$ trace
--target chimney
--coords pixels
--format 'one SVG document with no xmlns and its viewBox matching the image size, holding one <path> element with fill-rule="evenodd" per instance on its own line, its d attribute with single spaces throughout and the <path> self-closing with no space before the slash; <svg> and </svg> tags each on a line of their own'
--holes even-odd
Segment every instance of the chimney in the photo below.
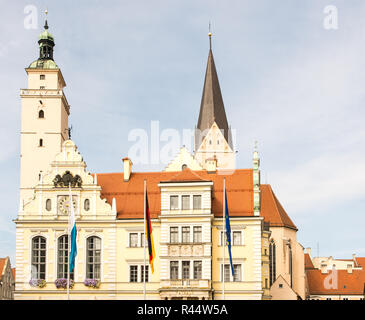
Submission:
<svg viewBox="0 0 365 320">
<path fill-rule="evenodd" d="M 306 248 L 305 254 L 306 252 L 311 258 L 311 248 Z"/>
<path fill-rule="evenodd" d="M 124 171 L 123 169 L 124 175 L 124 180 L 125 182 L 129 181 L 131 175 L 132 165 L 132 161 L 127 157 L 126 157 L 122 159 L 123 161 Z"/>
<path fill-rule="evenodd" d="M 352 254 L 352 257 L 355 262 L 356 262 L 356 254 Z"/>
<path fill-rule="evenodd" d="M 215 173 L 217 169 L 217 160 L 215 156 L 213 157 L 215 158 L 212 158 L 206 159 L 206 168 L 209 174 L 210 173 Z"/>
<path fill-rule="evenodd" d="M 352 265 L 353 264 L 348 264 L 347 267 L 347 271 L 350 275 L 351 274 L 353 270 Z"/>
</svg>

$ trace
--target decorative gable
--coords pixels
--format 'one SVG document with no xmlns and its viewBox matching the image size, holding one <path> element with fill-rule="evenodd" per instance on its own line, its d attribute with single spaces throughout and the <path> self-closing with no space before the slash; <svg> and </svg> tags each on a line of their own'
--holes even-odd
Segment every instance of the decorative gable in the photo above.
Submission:
<svg viewBox="0 0 365 320">
<path fill-rule="evenodd" d="M 202 166 L 198 163 L 198 162 L 190 153 L 185 147 L 182 147 L 177 155 L 169 164 L 165 169 L 164 171 L 168 172 L 175 171 L 182 171 L 183 167 L 185 168 L 185 166 L 190 169 L 198 171 L 199 170 L 203 170 Z"/>
<path fill-rule="evenodd" d="M 106 199 L 101 199 L 101 188 L 97 183 L 96 179 L 86 170 L 86 164 L 73 141 L 68 140 L 63 143 L 62 150 L 51 164 L 51 168 L 48 172 L 40 174 L 38 184 L 35 188 L 33 199 L 26 203 L 21 205 L 19 219 L 25 219 L 29 218 L 34 219 L 67 219 L 68 215 L 69 197 L 69 188 L 70 184 L 73 197 L 73 205 L 75 210 L 75 214 L 78 219 L 98 219 L 98 217 L 112 219 L 116 219 L 116 211 L 112 209 L 112 205 L 107 203 Z"/>
</svg>

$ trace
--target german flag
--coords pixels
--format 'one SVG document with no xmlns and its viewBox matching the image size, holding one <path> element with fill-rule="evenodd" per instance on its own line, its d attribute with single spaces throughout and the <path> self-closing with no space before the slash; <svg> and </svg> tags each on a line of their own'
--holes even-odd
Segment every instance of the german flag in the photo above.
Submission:
<svg viewBox="0 0 365 320">
<path fill-rule="evenodd" d="M 152 274 L 154 271 L 153 262 L 155 255 L 154 245 L 153 240 L 152 230 L 150 214 L 148 202 L 147 190 L 146 189 L 145 197 L 145 201 L 146 209 L 145 207 L 146 219 L 146 230 L 145 235 L 146 233 L 146 238 L 148 246 L 149 257 L 149 261 L 151 268 Z"/>
</svg>

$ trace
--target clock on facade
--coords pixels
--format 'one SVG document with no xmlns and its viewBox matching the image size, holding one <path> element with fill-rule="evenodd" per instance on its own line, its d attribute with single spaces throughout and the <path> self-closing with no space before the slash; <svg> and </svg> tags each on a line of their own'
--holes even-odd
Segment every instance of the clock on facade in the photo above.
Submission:
<svg viewBox="0 0 365 320">
<path fill-rule="evenodd" d="M 69 196 L 59 196 L 58 199 L 58 212 L 59 214 L 68 215 L 69 213 L 69 204 L 70 206 Z M 74 209 L 76 212 L 77 204 L 77 197 L 73 195 L 72 200 Z"/>
</svg>

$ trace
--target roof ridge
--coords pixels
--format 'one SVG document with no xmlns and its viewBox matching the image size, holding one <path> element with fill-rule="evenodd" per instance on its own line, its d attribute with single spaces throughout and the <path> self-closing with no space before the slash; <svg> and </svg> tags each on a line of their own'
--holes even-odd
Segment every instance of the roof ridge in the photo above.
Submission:
<svg viewBox="0 0 365 320">
<path fill-rule="evenodd" d="M 297 228 L 293 221 L 292 221 L 287 213 L 276 196 L 270 184 L 268 184 L 273 201 L 274 199 L 274 204 L 277 211 L 279 215 L 281 221 L 283 225 L 289 227 L 288 223 L 285 222 L 282 215 L 280 208 L 282 209 L 291 223 L 295 228 L 296 230 Z"/>
<path fill-rule="evenodd" d="M 192 170 L 189 168 L 185 168 L 184 170 L 180 171 L 170 179 L 167 181 L 178 181 L 176 178 L 185 174 L 190 174 L 194 176 L 201 181 L 210 181 L 205 179 L 204 179 Z"/>
</svg>

